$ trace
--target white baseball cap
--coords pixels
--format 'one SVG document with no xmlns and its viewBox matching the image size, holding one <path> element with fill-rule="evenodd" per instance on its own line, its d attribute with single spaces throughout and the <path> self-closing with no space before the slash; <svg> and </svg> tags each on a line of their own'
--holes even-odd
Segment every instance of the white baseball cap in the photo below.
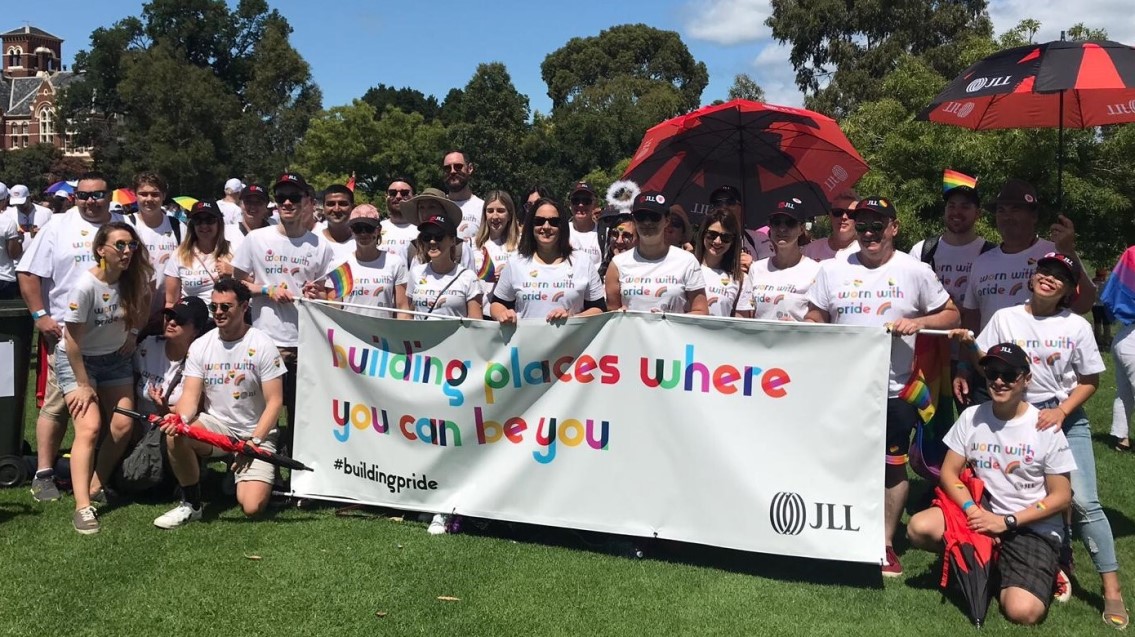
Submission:
<svg viewBox="0 0 1135 637">
<path fill-rule="evenodd" d="M 244 185 L 239 178 L 231 178 L 224 184 L 224 189 L 226 193 L 239 193 L 244 189 Z"/>
<path fill-rule="evenodd" d="M 23 204 L 26 202 L 29 195 L 29 188 L 25 185 L 14 185 L 10 191 L 10 204 L 18 206 Z"/>
<path fill-rule="evenodd" d="M 9 199 L 10 195 L 8 187 L 4 184 L 0 182 L 0 200 Z"/>
</svg>

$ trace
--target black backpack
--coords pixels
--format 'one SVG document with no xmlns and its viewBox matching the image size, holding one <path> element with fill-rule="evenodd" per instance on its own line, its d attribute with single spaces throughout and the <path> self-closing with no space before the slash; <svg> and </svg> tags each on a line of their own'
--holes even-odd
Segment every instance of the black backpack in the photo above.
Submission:
<svg viewBox="0 0 1135 637">
<path fill-rule="evenodd" d="M 920 258 L 922 262 L 929 264 L 936 273 L 936 267 L 934 259 L 935 254 L 940 242 L 940 236 L 935 236 L 926 240 L 923 245 Z M 983 254 L 995 248 L 998 244 L 985 240 L 979 254 Z"/>
</svg>

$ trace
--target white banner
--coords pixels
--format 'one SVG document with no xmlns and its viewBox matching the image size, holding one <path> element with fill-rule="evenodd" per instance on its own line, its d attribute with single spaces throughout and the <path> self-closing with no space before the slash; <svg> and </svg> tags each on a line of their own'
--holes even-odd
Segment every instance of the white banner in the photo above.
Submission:
<svg viewBox="0 0 1135 637">
<path fill-rule="evenodd" d="M 363 317 L 320 304 L 300 304 L 300 346 L 295 456 L 315 471 L 293 473 L 292 489 L 302 496 L 683 541 L 758 552 L 875 563 L 883 558 L 883 490 L 885 410 L 890 338 L 883 329 L 620 313 L 554 325 L 528 320 L 513 329 L 482 321 L 401 321 Z"/>
</svg>

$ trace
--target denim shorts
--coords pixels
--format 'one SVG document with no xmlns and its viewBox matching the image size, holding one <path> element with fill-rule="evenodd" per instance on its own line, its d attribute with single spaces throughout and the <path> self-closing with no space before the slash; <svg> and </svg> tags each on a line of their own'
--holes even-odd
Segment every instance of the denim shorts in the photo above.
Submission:
<svg viewBox="0 0 1135 637">
<path fill-rule="evenodd" d="M 115 352 L 108 354 L 82 357 L 89 381 L 92 387 L 111 387 L 121 385 L 132 385 L 134 381 L 133 361 L 131 356 Z M 55 358 L 55 368 L 57 384 L 65 396 L 78 388 L 78 383 L 66 352 L 57 348 Z"/>
</svg>

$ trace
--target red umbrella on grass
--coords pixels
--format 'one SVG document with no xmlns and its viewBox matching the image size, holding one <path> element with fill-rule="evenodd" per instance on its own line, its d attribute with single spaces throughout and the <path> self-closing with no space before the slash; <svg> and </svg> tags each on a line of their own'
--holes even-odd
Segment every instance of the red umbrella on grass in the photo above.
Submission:
<svg viewBox="0 0 1135 637">
<path fill-rule="evenodd" d="M 942 510 L 945 522 L 943 570 L 940 585 L 945 590 L 951 575 L 967 601 L 969 614 L 972 622 L 979 627 L 983 624 L 992 595 L 990 578 L 994 554 L 994 542 L 992 537 L 970 530 L 965 512 L 939 487 L 935 487 L 935 498 L 932 503 Z M 973 502 L 981 502 L 984 494 L 984 483 L 967 467 L 958 478 L 968 489 Z"/>
</svg>

